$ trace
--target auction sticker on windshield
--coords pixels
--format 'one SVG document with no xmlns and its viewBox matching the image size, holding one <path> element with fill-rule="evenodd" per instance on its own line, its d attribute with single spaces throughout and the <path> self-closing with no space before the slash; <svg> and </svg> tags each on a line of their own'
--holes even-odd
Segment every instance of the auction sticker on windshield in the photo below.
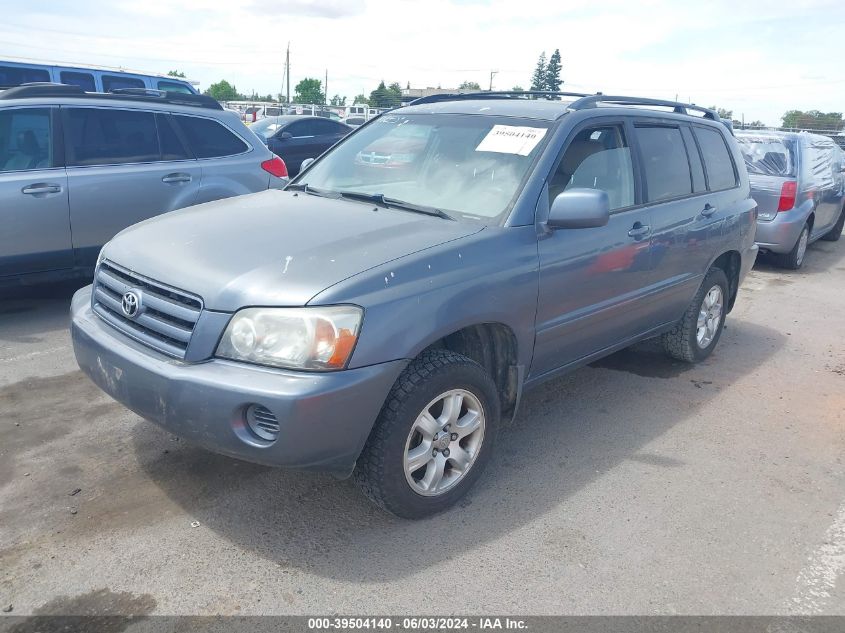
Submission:
<svg viewBox="0 0 845 633">
<path fill-rule="evenodd" d="M 520 126 L 495 125 L 476 148 L 476 151 L 481 151 L 512 154 L 528 156 L 546 134 L 546 128 L 539 128 Z"/>
</svg>

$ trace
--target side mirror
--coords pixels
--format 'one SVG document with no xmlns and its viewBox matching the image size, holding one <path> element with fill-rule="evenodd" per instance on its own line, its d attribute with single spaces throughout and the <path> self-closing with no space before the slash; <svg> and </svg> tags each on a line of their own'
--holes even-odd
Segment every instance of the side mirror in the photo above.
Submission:
<svg viewBox="0 0 845 633">
<path fill-rule="evenodd" d="M 303 171 L 309 167 L 315 160 L 314 158 L 307 158 L 302 161 L 300 168 L 300 172 Z"/>
<path fill-rule="evenodd" d="M 281 140 L 287 140 L 293 138 L 293 135 L 289 132 L 285 131 L 280 134 L 279 133 L 278 139 Z"/>
<path fill-rule="evenodd" d="M 610 215 L 610 205 L 608 195 L 605 191 L 586 188 L 574 188 L 558 194 L 552 203 L 547 224 L 551 229 L 568 228 L 575 229 L 600 227 L 608 224 Z"/>
</svg>

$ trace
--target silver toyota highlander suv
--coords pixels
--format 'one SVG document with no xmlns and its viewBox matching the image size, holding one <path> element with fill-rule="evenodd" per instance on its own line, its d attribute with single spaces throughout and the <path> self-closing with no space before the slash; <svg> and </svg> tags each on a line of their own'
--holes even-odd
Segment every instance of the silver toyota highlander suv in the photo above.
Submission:
<svg viewBox="0 0 845 633">
<path fill-rule="evenodd" d="M 284 186 L 287 182 L 286 166 L 238 118 L 209 97 L 129 88 L 111 93 L 87 93 L 77 86 L 53 84 L 30 84 L 0 92 L 0 287 L 91 274 L 100 248 L 119 231 L 135 223 L 172 210 L 214 200 Z"/>
</svg>

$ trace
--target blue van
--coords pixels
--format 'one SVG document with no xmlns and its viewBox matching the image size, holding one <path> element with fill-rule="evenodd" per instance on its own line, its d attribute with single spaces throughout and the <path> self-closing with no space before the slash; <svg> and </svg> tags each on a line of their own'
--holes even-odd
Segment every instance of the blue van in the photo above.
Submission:
<svg viewBox="0 0 845 633">
<path fill-rule="evenodd" d="M 115 69 L 75 66 L 61 66 L 57 65 L 6 61 L 0 60 L 0 89 L 9 88 L 32 82 L 50 82 L 77 85 L 87 92 L 109 92 L 116 89 L 135 88 L 142 88 L 194 94 L 198 94 L 197 89 L 189 82 L 183 79 L 164 75 L 147 75 Z"/>
</svg>

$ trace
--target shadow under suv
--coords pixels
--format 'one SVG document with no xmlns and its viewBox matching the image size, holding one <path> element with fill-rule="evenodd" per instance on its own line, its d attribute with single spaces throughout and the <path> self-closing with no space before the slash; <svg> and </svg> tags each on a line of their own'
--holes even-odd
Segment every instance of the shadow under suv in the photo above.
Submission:
<svg viewBox="0 0 845 633">
<path fill-rule="evenodd" d="M 466 493 L 488 462 L 500 426 L 515 415 L 523 391 L 641 340 L 659 335 L 669 355 L 693 363 L 712 353 L 742 281 L 755 261 L 756 208 L 737 143 L 714 112 L 668 102 L 597 95 L 495 94 L 427 97 L 363 125 L 308 167 L 283 191 L 271 191 L 184 210 L 126 229 L 102 249 L 93 286 L 78 291 L 72 302 L 72 334 L 77 363 L 102 389 L 140 415 L 210 450 L 262 464 L 325 470 L 342 477 L 353 474 L 371 500 L 399 516 L 416 518 L 445 509 Z M 542 97 L 578 97 L 569 103 Z M 390 160 L 360 160 L 375 153 Z"/>
<path fill-rule="evenodd" d="M 216 100 L 198 95 L 131 89 L 118 90 L 111 93 L 87 93 L 77 86 L 54 84 L 30 84 L 0 92 L 0 264 L 0 286 L 53 280 L 91 274 L 100 248 L 119 231 L 135 223 L 172 210 L 214 200 L 283 186 L 288 182 L 285 166 L 233 113 L 225 112 Z"/>
</svg>

